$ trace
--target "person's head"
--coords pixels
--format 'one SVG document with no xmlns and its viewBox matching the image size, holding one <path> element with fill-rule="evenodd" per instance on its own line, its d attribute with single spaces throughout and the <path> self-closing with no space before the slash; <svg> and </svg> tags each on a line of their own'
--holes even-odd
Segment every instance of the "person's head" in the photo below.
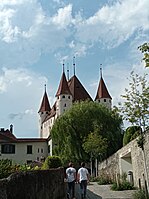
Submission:
<svg viewBox="0 0 149 199">
<path fill-rule="evenodd" d="M 83 161 L 81 164 L 82 167 L 85 167 L 85 163 Z"/>
<path fill-rule="evenodd" d="M 73 163 L 71 162 L 69 162 L 69 167 L 73 167 Z"/>
</svg>

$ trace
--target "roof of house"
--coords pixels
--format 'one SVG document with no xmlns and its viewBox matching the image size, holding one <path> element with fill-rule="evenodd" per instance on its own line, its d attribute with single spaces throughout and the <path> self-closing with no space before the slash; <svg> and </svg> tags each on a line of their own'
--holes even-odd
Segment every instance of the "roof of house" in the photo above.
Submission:
<svg viewBox="0 0 149 199">
<path fill-rule="evenodd" d="M 16 138 L 14 134 L 10 132 L 11 131 L 7 129 L 7 130 L 0 131 L 0 143 L 15 143 L 30 142 L 46 142 L 47 140 L 48 139 L 40 138 Z"/>
<path fill-rule="evenodd" d="M 112 99 L 112 98 L 109 93 L 102 77 L 101 75 L 101 77 L 97 91 L 97 93 L 95 99 L 95 100 L 103 98 L 107 98 Z"/>
<path fill-rule="evenodd" d="M 70 90 L 72 94 L 73 99 L 73 103 L 75 101 L 81 101 L 88 100 L 86 99 L 92 100 L 92 99 L 88 93 L 79 80 L 76 76 L 75 74 L 68 82 L 68 85 Z"/>
<path fill-rule="evenodd" d="M 2 141 L 7 142 L 17 142 L 17 138 L 14 136 L 15 135 L 11 133 L 10 130 L 6 129 L 7 130 L 0 131 L 0 142 L 4 142 Z"/>
</svg>

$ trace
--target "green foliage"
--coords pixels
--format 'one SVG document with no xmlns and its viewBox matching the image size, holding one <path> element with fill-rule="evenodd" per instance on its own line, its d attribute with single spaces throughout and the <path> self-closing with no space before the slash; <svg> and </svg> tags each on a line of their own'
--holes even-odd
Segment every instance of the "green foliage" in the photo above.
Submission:
<svg viewBox="0 0 149 199">
<path fill-rule="evenodd" d="M 145 138 L 143 134 L 142 134 L 138 137 L 137 142 L 138 145 L 143 151 L 144 149 Z"/>
<path fill-rule="evenodd" d="M 111 185 L 111 189 L 115 191 L 129 190 L 133 190 L 134 188 L 134 187 L 130 182 L 126 181 L 123 181 L 119 183 L 119 185 L 115 182 Z"/>
<path fill-rule="evenodd" d="M 27 171 L 32 170 L 32 167 L 31 166 L 26 164 L 21 164 L 23 165 L 18 165 L 17 167 L 18 171 Z"/>
<path fill-rule="evenodd" d="M 141 189 L 140 189 L 133 194 L 133 199 L 147 199 L 145 193 L 145 191 Z"/>
<path fill-rule="evenodd" d="M 141 129 L 139 126 L 131 126 L 127 128 L 124 134 L 123 141 L 123 146 L 127 144 L 134 139 L 140 135 Z"/>
<path fill-rule="evenodd" d="M 145 67 L 149 67 L 149 43 L 144 43 L 144 44 L 138 47 L 138 49 L 142 52 L 144 56 L 143 59 L 145 62 Z"/>
<path fill-rule="evenodd" d="M 0 179 L 8 177 L 13 171 L 12 161 L 7 159 L 3 159 L 1 160 L 0 161 Z"/>
<path fill-rule="evenodd" d="M 46 169 L 44 170 L 52 168 L 57 168 L 63 165 L 62 164 L 60 157 L 56 156 L 48 156 L 45 161 L 42 167 L 42 169 Z"/>
<path fill-rule="evenodd" d="M 107 140 L 108 139 L 104 138 L 100 135 L 99 134 L 97 127 L 94 132 L 89 134 L 88 135 L 86 139 L 84 139 L 83 148 L 85 151 L 86 152 L 95 158 L 96 158 L 100 155 L 98 154 L 104 154 L 107 150 L 108 145 Z"/>
<path fill-rule="evenodd" d="M 114 112 L 99 104 L 98 103 L 85 101 L 86 102 L 82 102 L 76 103 L 67 111 L 61 116 L 57 119 L 51 131 L 52 140 L 54 144 L 53 151 L 55 155 L 59 155 L 62 159 L 63 163 L 68 163 L 70 160 L 74 162 L 84 161 L 88 161 L 90 157 L 86 152 L 83 147 L 84 140 L 86 140 L 89 134 L 95 132 L 95 125 L 98 130 L 98 137 L 99 135 L 103 138 L 107 139 L 108 147 L 106 151 L 106 156 L 110 155 L 119 149 L 122 145 L 122 133 L 121 128 L 122 120 L 116 111 Z"/>
<path fill-rule="evenodd" d="M 108 176 L 100 176 L 98 180 L 98 184 L 101 185 L 112 184 L 113 183 L 112 179 Z"/>
<path fill-rule="evenodd" d="M 91 182 L 96 182 L 100 185 L 112 184 L 113 182 L 110 176 L 108 175 L 102 175 L 95 177 L 91 176 L 90 179 Z"/>
<path fill-rule="evenodd" d="M 111 187 L 112 190 L 119 191 L 126 190 L 130 190 L 134 189 L 133 183 L 132 185 L 130 182 L 128 182 L 126 178 L 127 178 L 127 174 L 124 172 L 121 176 L 120 175 L 118 180 L 117 178 L 117 182 L 114 182 Z"/>
<path fill-rule="evenodd" d="M 136 74 L 133 73 L 135 72 L 131 72 L 131 75 L 129 81 L 130 81 L 129 85 L 130 87 L 129 89 L 125 89 L 125 95 L 122 95 L 122 96 L 125 100 L 123 104 L 124 105 L 120 104 L 120 110 L 123 115 L 124 119 L 125 119 L 131 123 L 134 127 L 134 125 L 142 127 L 145 132 L 146 129 L 149 125 L 149 86 L 146 79 L 147 74 L 143 76 L 143 77 Z"/>
</svg>

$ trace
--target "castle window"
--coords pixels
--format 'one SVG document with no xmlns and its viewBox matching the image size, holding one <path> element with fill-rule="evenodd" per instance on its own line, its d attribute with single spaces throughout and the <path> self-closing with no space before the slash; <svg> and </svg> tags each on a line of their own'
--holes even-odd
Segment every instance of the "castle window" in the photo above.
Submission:
<svg viewBox="0 0 149 199">
<path fill-rule="evenodd" d="M 39 152 L 39 147 L 38 149 L 38 154 Z"/>
<path fill-rule="evenodd" d="M 70 96 L 68 96 L 68 99 L 70 99 Z"/>
<path fill-rule="evenodd" d="M 66 107 L 66 103 L 65 102 L 64 107 Z"/>
<path fill-rule="evenodd" d="M 43 153 L 43 148 L 41 148 L 41 153 Z"/>
<path fill-rule="evenodd" d="M 97 101 L 100 102 L 100 99 Z"/>
<path fill-rule="evenodd" d="M 48 112 L 45 113 L 48 114 Z"/>
<path fill-rule="evenodd" d="M 59 99 L 59 96 L 56 98 Z"/>
<path fill-rule="evenodd" d="M 111 102 L 110 99 L 109 102 Z"/>
<path fill-rule="evenodd" d="M 65 95 L 63 95 L 62 98 L 65 98 Z"/>
<path fill-rule="evenodd" d="M 106 99 L 104 99 L 104 102 L 106 102 Z"/>
</svg>

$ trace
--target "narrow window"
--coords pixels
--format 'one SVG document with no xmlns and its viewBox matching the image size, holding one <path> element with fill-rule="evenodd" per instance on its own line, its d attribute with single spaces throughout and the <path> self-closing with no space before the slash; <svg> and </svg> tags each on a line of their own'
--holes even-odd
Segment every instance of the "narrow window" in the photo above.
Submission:
<svg viewBox="0 0 149 199">
<path fill-rule="evenodd" d="M 41 148 L 41 153 L 43 153 L 43 148 Z"/>
<path fill-rule="evenodd" d="M 65 95 L 63 95 L 62 98 L 65 98 Z"/>
<path fill-rule="evenodd" d="M 68 96 L 68 99 L 70 99 L 70 96 Z"/>
<path fill-rule="evenodd" d="M 50 145 L 48 145 L 48 152 L 50 155 Z"/>
<path fill-rule="evenodd" d="M 39 147 L 38 149 L 38 154 L 39 152 Z"/>
<path fill-rule="evenodd" d="M 66 103 L 65 102 L 64 107 L 66 107 Z"/>
<path fill-rule="evenodd" d="M 104 102 L 106 102 L 106 99 L 104 99 Z"/>
<path fill-rule="evenodd" d="M 27 145 L 27 154 L 32 154 L 32 145 Z"/>
</svg>

